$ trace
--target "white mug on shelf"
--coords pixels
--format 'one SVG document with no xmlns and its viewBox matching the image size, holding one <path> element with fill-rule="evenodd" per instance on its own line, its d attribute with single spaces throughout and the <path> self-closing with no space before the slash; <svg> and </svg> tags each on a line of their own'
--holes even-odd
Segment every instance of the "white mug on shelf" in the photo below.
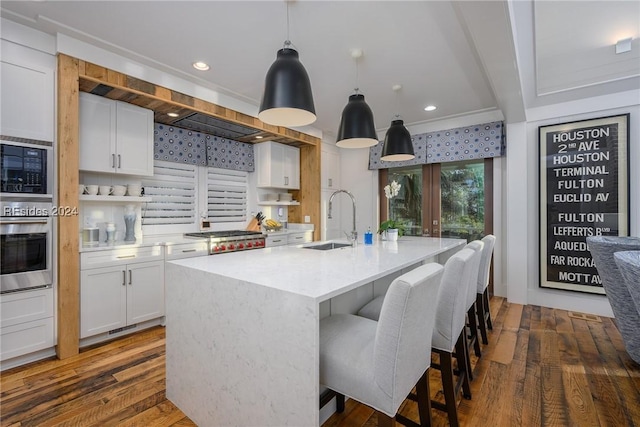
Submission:
<svg viewBox="0 0 640 427">
<path fill-rule="evenodd" d="M 79 187 L 78 194 L 81 195 L 85 193 L 86 189 L 85 185 L 81 184 L 79 184 Z"/>
<path fill-rule="evenodd" d="M 85 187 L 88 195 L 96 195 L 98 194 L 99 186 L 97 185 L 86 185 Z"/>
<path fill-rule="evenodd" d="M 127 188 L 126 186 L 122 185 L 115 185 L 113 186 L 112 195 L 117 196 L 123 196 L 126 194 Z"/>
<path fill-rule="evenodd" d="M 129 184 L 127 187 L 127 194 L 130 196 L 140 196 L 142 192 L 142 186 L 139 184 Z"/>
<path fill-rule="evenodd" d="M 112 187 L 107 185 L 103 185 L 99 186 L 98 194 L 101 195 L 110 195 L 112 192 Z"/>
</svg>

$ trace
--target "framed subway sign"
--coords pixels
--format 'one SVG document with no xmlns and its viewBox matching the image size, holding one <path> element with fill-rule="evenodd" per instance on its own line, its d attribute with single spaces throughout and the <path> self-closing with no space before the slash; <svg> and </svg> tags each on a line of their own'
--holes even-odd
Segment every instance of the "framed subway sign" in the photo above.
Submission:
<svg viewBox="0 0 640 427">
<path fill-rule="evenodd" d="M 540 251 L 540 287 L 584 292 L 604 295 L 604 290 L 586 243 L 586 237 L 596 235 L 628 236 L 629 230 L 629 182 L 628 178 L 629 114 L 539 127 L 539 177 Z"/>
</svg>

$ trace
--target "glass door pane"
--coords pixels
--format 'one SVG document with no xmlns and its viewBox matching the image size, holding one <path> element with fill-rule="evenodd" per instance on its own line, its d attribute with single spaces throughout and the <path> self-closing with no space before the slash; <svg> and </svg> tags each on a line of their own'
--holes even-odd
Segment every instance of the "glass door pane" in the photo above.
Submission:
<svg viewBox="0 0 640 427">
<path fill-rule="evenodd" d="M 484 160 L 475 161 L 442 163 L 440 177 L 441 203 L 441 237 L 448 237 L 463 238 L 469 241 L 482 238 L 485 234 L 485 221 Z"/>
<path fill-rule="evenodd" d="M 406 167 L 389 169 L 388 178 L 388 183 L 395 181 L 400 184 L 400 189 L 397 196 L 387 199 L 385 198 L 384 202 L 388 202 L 389 219 L 398 220 L 402 221 L 406 226 L 405 235 L 418 236 L 422 235 L 422 165 Z"/>
</svg>

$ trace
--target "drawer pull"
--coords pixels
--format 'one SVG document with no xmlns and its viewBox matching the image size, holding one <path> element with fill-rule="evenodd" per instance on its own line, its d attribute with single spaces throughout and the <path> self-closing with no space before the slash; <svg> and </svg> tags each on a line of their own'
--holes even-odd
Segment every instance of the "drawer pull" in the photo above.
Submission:
<svg viewBox="0 0 640 427">
<path fill-rule="evenodd" d="M 117 256 L 118 259 L 125 259 L 134 258 L 137 256 L 134 254 L 130 255 Z"/>
<path fill-rule="evenodd" d="M 273 240 L 273 243 L 277 243 L 282 242 L 282 240 Z"/>
<path fill-rule="evenodd" d="M 197 249 L 189 249 L 187 250 L 182 250 L 183 253 L 196 252 Z"/>
</svg>

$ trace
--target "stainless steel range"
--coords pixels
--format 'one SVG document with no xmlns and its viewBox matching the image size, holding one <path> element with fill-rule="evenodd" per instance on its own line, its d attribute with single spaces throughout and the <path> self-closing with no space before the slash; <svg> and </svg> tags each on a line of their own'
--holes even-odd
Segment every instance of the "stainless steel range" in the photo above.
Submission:
<svg viewBox="0 0 640 427">
<path fill-rule="evenodd" d="M 238 251 L 265 248 L 265 235 L 257 231 L 232 230 L 230 231 L 214 231 L 187 233 L 184 234 L 185 237 L 198 238 L 209 238 L 209 254 L 217 254 Z"/>
</svg>

